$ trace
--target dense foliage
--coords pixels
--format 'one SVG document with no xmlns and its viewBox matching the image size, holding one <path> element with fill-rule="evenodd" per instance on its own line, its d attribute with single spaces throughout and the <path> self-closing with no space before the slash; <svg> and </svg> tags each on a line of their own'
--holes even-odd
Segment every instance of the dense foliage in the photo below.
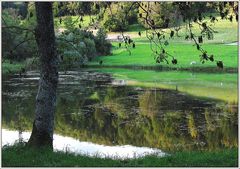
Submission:
<svg viewBox="0 0 240 169">
<path fill-rule="evenodd" d="M 63 19 L 60 18 L 60 22 L 62 22 L 67 30 L 65 30 L 61 33 L 57 33 L 58 52 L 60 61 L 60 65 L 66 68 L 70 68 L 74 65 L 80 65 L 85 63 L 93 58 L 93 57 L 101 55 L 106 55 L 110 54 L 111 48 L 111 44 L 106 39 L 106 33 L 104 29 L 99 29 L 95 37 L 92 32 L 82 28 L 78 27 L 76 28 L 74 24 L 76 22 L 71 17 L 66 15 L 72 15 L 85 13 L 86 14 L 96 13 L 96 10 L 90 10 L 93 3 L 92 2 L 86 3 L 81 2 L 77 3 L 60 3 L 54 2 L 54 12 L 55 16 L 67 16 Z M 3 50 L 2 57 L 3 55 L 3 61 L 8 62 L 9 59 L 11 64 L 14 61 L 22 61 L 24 60 L 26 64 L 26 68 L 37 68 L 37 64 L 39 63 L 37 46 L 35 39 L 35 33 L 36 19 L 35 8 L 33 3 L 16 3 L 4 2 L 2 6 L 3 7 L 2 18 L 3 23 L 2 28 L 2 35 L 3 42 L 2 46 Z M 55 23 L 55 28 L 56 32 L 61 28 L 61 24 L 57 19 Z M 82 20 L 82 17 L 78 19 Z"/>
<path fill-rule="evenodd" d="M 121 2 L 117 3 L 112 3 L 105 11 L 102 23 L 103 27 L 109 31 L 124 31 L 128 30 L 129 25 L 136 23 L 137 23 L 137 16 L 138 10 L 137 6 L 132 6 L 132 3 L 130 2 Z"/>
<path fill-rule="evenodd" d="M 9 9 L 7 10 L 11 9 L 17 11 L 17 12 L 22 19 L 26 18 L 28 13 L 28 2 L 23 2 L 25 3 L 19 2 L 14 2 L 16 3 L 9 2 L 6 2 L 2 3 L 2 10 Z"/>
<path fill-rule="evenodd" d="M 27 58 L 36 56 L 37 49 L 36 46 L 34 35 L 30 30 L 29 23 L 26 22 L 20 19 L 19 16 L 18 11 L 12 8 L 7 9 L 3 10 L 2 15 L 2 25 L 2 50 L 3 48 L 2 56 L 3 60 L 8 59 L 13 60 L 17 60 L 19 61 Z"/>
<path fill-rule="evenodd" d="M 106 40 L 107 36 L 106 31 L 104 29 L 100 28 L 97 33 L 95 39 L 95 41 L 96 49 L 99 55 L 108 55 L 112 53 L 110 53 L 112 45 Z"/>
<path fill-rule="evenodd" d="M 110 54 L 111 46 L 111 45 L 106 39 L 106 34 L 104 30 L 100 28 L 95 37 L 92 32 L 84 30 L 76 29 L 72 29 L 74 30 L 67 30 L 65 31 L 57 37 L 58 50 L 58 54 L 59 54 L 62 65 L 67 66 L 66 68 L 70 67 L 74 64 L 80 65 L 85 64 L 85 63 L 93 58 L 98 55 L 106 55 Z"/>
</svg>

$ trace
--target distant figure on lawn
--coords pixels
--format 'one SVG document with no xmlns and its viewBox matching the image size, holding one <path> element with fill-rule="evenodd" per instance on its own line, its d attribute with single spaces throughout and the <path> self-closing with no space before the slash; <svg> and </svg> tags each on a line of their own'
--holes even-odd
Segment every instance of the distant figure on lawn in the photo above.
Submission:
<svg viewBox="0 0 240 169">
<path fill-rule="evenodd" d="M 190 65 L 195 65 L 196 63 L 196 61 L 192 61 L 191 63 L 190 61 Z"/>
</svg>

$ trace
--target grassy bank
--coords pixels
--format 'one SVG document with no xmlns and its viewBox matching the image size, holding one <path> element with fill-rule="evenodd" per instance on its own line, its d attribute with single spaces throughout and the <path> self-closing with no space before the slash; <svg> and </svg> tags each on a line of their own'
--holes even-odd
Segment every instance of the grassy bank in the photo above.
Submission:
<svg viewBox="0 0 240 169">
<path fill-rule="evenodd" d="M 93 70 L 112 74 L 114 78 L 123 80 L 127 80 L 127 85 L 145 87 L 156 87 L 175 90 L 177 86 L 178 91 L 187 93 L 192 95 L 201 97 L 212 98 L 226 101 L 231 102 L 237 102 L 237 89 L 238 91 L 237 85 L 238 79 L 236 73 L 211 73 L 213 74 L 205 73 L 196 73 L 184 71 L 163 71 L 143 70 L 123 69 L 119 69 L 113 68 L 105 69 L 101 69 L 95 69 Z"/>
<path fill-rule="evenodd" d="M 110 56 L 102 56 L 94 58 L 93 61 L 88 63 L 88 65 L 99 65 L 100 60 L 104 63 L 101 65 L 112 66 L 151 66 L 156 67 L 160 65 L 163 66 L 173 68 L 186 68 L 190 69 L 205 68 L 210 68 L 208 67 L 217 68 L 216 62 L 209 61 L 204 64 L 201 63 L 199 58 L 200 52 L 196 48 L 196 47 L 190 44 L 181 44 L 173 43 L 166 47 L 166 50 L 171 54 L 175 56 L 178 61 L 177 65 L 162 63 L 160 64 L 155 62 L 154 57 L 150 55 L 152 52 L 150 48 L 149 44 L 142 43 L 140 44 L 136 44 L 136 48 L 131 50 L 133 54 L 129 55 L 129 54 L 124 47 L 119 48 L 117 43 L 113 43 L 114 46 L 112 52 L 113 54 Z M 214 60 L 222 60 L 225 68 L 233 68 L 237 69 L 238 63 L 238 47 L 235 45 L 211 44 L 204 44 L 203 47 L 207 50 L 209 54 L 214 54 Z M 195 64 L 191 64 L 194 60 Z"/>
<path fill-rule="evenodd" d="M 115 160 L 107 158 L 103 159 L 96 157 L 90 157 L 61 152 L 52 152 L 46 149 L 37 150 L 33 149 L 29 149 L 20 145 L 16 145 L 3 148 L 2 153 L 2 166 L 7 167 L 15 167 L 19 166 L 24 167 L 28 167 L 32 166 L 37 167 L 41 167 L 45 166 L 54 167 L 58 166 L 65 167 L 95 167 L 99 166 L 112 167 L 114 166 L 119 167 L 149 167 L 172 166 L 172 167 L 176 166 L 180 167 L 187 166 L 224 166 L 233 167 L 238 165 L 238 152 L 236 148 L 234 149 L 221 150 L 212 152 L 194 151 L 196 152 L 180 152 L 174 153 L 169 156 L 163 157 L 162 158 L 155 156 L 147 156 L 142 158 L 136 159 L 119 160 Z"/>
</svg>

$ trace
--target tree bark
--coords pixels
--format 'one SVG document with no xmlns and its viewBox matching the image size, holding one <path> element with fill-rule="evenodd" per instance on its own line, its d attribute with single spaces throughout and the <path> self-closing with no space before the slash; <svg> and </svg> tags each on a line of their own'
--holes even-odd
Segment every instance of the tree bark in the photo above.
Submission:
<svg viewBox="0 0 240 169">
<path fill-rule="evenodd" d="M 55 40 L 54 26 L 52 8 L 52 2 L 37 2 L 35 3 L 37 22 L 37 26 L 35 32 L 35 36 L 37 43 L 39 51 L 40 57 L 40 76 L 38 92 L 36 97 L 36 101 L 35 118 L 33 123 L 33 127 L 31 136 L 28 142 L 28 145 L 36 147 L 47 146 L 53 148 L 53 139 L 54 121 L 54 117 L 56 106 L 56 93 L 58 80 L 57 59 Z"/>
</svg>

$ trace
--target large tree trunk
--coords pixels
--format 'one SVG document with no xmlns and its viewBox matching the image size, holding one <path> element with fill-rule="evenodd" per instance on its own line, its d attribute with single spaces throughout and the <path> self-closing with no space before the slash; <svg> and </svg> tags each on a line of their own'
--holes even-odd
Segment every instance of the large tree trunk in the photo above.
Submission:
<svg viewBox="0 0 240 169">
<path fill-rule="evenodd" d="M 36 101 L 35 120 L 34 118 L 32 133 L 28 143 L 31 146 L 39 147 L 40 146 L 50 146 L 52 149 L 53 141 L 54 118 L 56 103 L 56 92 L 58 80 L 57 62 L 58 62 L 57 58 L 55 42 L 54 24 L 53 19 L 52 8 L 52 4 L 49 2 L 35 2 L 37 21 L 36 34 L 35 34 L 40 56 L 40 76 L 38 92 L 36 97 Z"/>
</svg>

